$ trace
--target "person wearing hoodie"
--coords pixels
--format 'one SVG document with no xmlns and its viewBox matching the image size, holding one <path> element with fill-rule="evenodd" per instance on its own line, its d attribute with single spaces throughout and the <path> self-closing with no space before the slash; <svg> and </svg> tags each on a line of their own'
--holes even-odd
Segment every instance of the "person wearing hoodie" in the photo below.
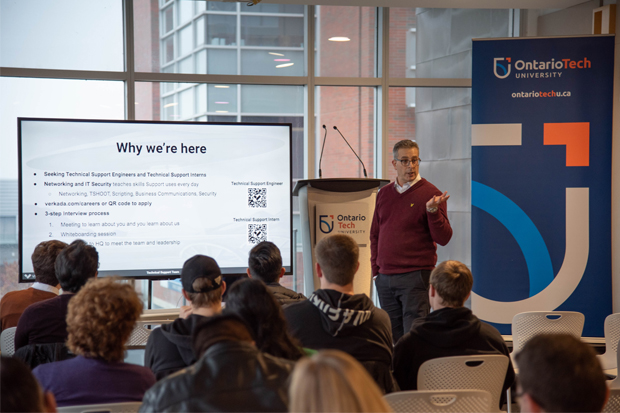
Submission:
<svg viewBox="0 0 620 413">
<path fill-rule="evenodd" d="M 509 364 L 504 384 L 504 393 L 514 383 L 515 375 L 506 344 L 496 328 L 479 320 L 464 304 L 471 292 L 473 277 L 469 269 L 463 263 L 456 261 L 444 261 L 433 270 L 430 277 L 429 300 L 433 311 L 425 317 L 416 319 L 410 332 L 404 335 L 397 343 L 394 350 L 394 375 L 401 390 L 417 390 L 417 377 L 419 368 L 425 361 L 436 358 L 454 356 L 484 354 L 501 354 L 509 357 Z"/>
<path fill-rule="evenodd" d="M 315 291 L 307 300 L 287 306 L 284 311 L 292 335 L 300 341 L 303 347 L 316 350 L 325 349 L 336 349 L 348 353 L 365 367 L 383 392 L 387 393 L 398 390 L 391 372 L 392 350 L 392 336 L 389 316 L 385 311 L 375 307 L 371 300 L 365 294 L 355 294 L 353 288 L 354 277 L 359 267 L 359 246 L 349 235 L 337 234 L 323 239 L 317 244 L 315 251 L 317 260 L 316 269 L 321 288 Z"/>
<path fill-rule="evenodd" d="M 223 280 L 220 268 L 213 258 L 202 255 L 195 255 L 184 263 L 181 274 L 182 288 L 182 294 L 192 304 L 181 308 L 180 318 L 153 331 L 148 339 L 145 352 L 145 366 L 150 368 L 159 380 L 194 363 L 196 359 L 192 347 L 192 334 L 196 327 L 208 317 L 221 313 L 222 309 L 222 296 L 226 288 L 226 284 Z"/>
<path fill-rule="evenodd" d="M 247 273 L 250 278 L 254 278 L 264 282 L 268 289 L 280 305 L 285 306 L 306 299 L 304 295 L 289 289 L 281 285 L 279 282 L 286 270 L 282 267 L 282 257 L 279 249 L 274 243 L 267 241 L 263 241 L 250 250 Z"/>
</svg>

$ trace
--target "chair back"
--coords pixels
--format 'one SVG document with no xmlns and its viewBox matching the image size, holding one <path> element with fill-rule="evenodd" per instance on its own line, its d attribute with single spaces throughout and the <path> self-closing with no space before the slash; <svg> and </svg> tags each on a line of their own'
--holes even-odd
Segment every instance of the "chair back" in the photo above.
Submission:
<svg viewBox="0 0 620 413">
<path fill-rule="evenodd" d="M 6 329 L 1 332 L 0 337 L 0 350 L 3 356 L 8 356 L 8 357 L 12 356 L 15 352 L 15 337 L 16 327 L 12 327 Z"/>
<path fill-rule="evenodd" d="M 620 340 L 620 313 L 615 313 L 606 317 L 604 324 L 605 346 L 605 353 L 598 356 L 603 370 L 615 369 L 618 365 L 617 360 L 617 355 L 618 343 Z"/>
<path fill-rule="evenodd" d="M 582 313 L 569 311 L 532 311 L 517 314 L 513 317 L 512 324 L 513 352 L 515 354 L 522 349 L 526 342 L 538 334 L 547 333 L 565 333 L 573 335 L 580 339 L 583 329 L 585 317 Z"/>
<path fill-rule="evenodd" d="M 498 411 L 501 396 L 509 363 L 508 356 L 492 354 L 494 355 L 476 355 L 445 357 L 428 360 L 421 365 L 418 372 L 417 385 L 419 390 L 444 390 L 467 389 L 476 389 L 489 391 L 492 397 L 492 411 Z"/>
<path fill-rule="evenodd" d="M 152 331 L 152 328 L 168 322 L 156 321 L 137 321 L 128 340 L 126 344 L 127 347 L 134 347 L 145 346 Z"/>
<path fill-rule="evenodd" d="M 485 390 L 429 390 L 425 391 L 407 391 L 391 393 L 383 397 L 395 413 L 421 412 L 438 413 L 467 413 L 490 412 L 498 410 L 492 408 L 493 398 L 491 394 Z"/>
<path fill-rule="evenodd" d="M 137 413 L 142 403 L 140 402 L 125 402 L 123 403 L 95 404 L 89 405 L 70 406 L 64 407 L 58 407 L 57 410 L 60 413 Z"/>
<path fill-rule="evenodd" d="M 611 388 L 609 398 L 605 406 L 602 411 L 603 412 L 615 413 L 620 412 L 620 388 Z"/>
<path fill-rule="evenodd" d="M 607 382 L 610 389 L 620 389 L 620 375 L 616 375 L 615 379 L 611 380 Z M 616 350 L 617 354 L 616 358 L 618 359 L 616 360 L 620 360 L 620 345 L 619 345 Z"/>
</svg>

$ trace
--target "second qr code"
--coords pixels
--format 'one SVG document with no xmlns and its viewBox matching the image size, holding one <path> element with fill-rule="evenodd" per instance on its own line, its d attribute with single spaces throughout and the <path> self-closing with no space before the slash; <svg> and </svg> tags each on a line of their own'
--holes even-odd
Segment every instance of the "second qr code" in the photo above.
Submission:
<svg viewBox="0 0 620 413">
<path fill-rule="evenodd" d="M 251 208 L 267 208 L 267 188 L 248 188 L 248 206 Z"/>
<path fill-rule="evenodd" d="M 267 224 L 248 224 L 248 242 L 251 244 L 257 244 L 267 240 Z"/>
</svg>

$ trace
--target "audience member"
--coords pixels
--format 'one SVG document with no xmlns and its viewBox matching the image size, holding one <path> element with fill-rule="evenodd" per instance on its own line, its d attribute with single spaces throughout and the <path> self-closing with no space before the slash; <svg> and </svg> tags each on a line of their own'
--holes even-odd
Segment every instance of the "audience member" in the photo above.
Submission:
<svg viewBox="0 0 620 413">
<path fill-rule="evenodd" d="M 264 282 L 269 290 L 280 304 L 284 306 L 293 303 L 307 299 L 304 295 L 296 292 L 285 287 L 279 283 L 280 278 L 284 275 L 285 270 L 282 266 L 282 260 L 279 248 L 271 242 L 267 241 L 263 241 L 251 249 L 249 257 L 247 273 L 249 277 L 258 279 Z"/>
<path fill-rule="evenodd" d="M 410 332 L 404 335 L 397 343 L 394 350 L 394 374 L 401 390 L 416 390 L 418 370 L 425 361 L 441 357 L 482 354 L 502 354 L 509 357 L 509 352 L 503 339 L 498 331 L 490 325 L 479 320 L 464 304 L 471 292 L 473 278 L 469 269 L 463 264 L 457 261 L 444 261 L 433 270 L 430 277 L 429 300 L 433 311 L 425 317 L 416 320 Z M 513 384 L 515 377 L 514 370 L 510 361 L 504 384 L 504 391 Z"/>
<path fill-rule="evenodd" d="M 232 313 L 208 318 L 198 326 L 194 334 L 193 347 L 199 358 L 196 363 L 179 372 L 160 381 L 145 394 L 140 412 L 196 412 L 201 411 L 234 412 L 286 412 L 288 403 L 287 382 L 295 362 L 277 358 L 261 352 L 254 346 L 252 336 L 248 328 L 240 318 Z"/>
<path fill-rule="evenodd" d="M 297 360 L 304 355 L 297 340 L 291 337 L 287 329 L 287 323 L 281 307 L 262 281 L 255 279 L 244 279 L 234 283 L 229 290 L 226 301 L 226 312 L 234 313 L 244 320 L 251 329 L 258 349 L 263 352 L 274 356 L 291 360 Z"/>
<path fill-rule="evenodd" d="M 69 302 L 67 319 L 68 335 L 67 346 L 77 357 L 67 360 L 44 364 L 34 368 L 33 373 L 46 391 L 52 391 L 59 407 L 78 405 L 141 401 L 145 391 L 157 382 L 154 376 L 148 368 L 123 362 L 126 343 L 142 311 L 143 305 L 132 286 L 127 283 L 121 283 L 111 278 L 90 280 Z"/>
<path fill-rule="evenodd" d="M 353 294 L 353 280 L 359 266 L 359 249 L 357 243 L 349 235 L 337 234 L 323 239 L 318 243 L 315 250 L 317 263 L 316 268 L 321 288 L 315 291 L 308 300 L 287 306 L 284 310 L 292 335 L 298 339 L 304 347 L 317 350 L 322 349 L 338 349 L 346 352 L 362 363 L 383 391 L 387 393 L 395 390 L 391 369 L 392 357 L 392 335 L 389 317 L 385 311 L 375 307 L 370 299 L 365 294 Z"/>
<path fill-rule="evenodd" d="M 297 363 L 293 373 L 289 393 L 291 402 L 290 407 L 290 412 L 388 412 L 392 411 L 384 399 L 381 391 L 365 369 L 354 358 L 343 352 L 336 350 L 323 350 L 309 358 L 303 359 Z"/>
<path fill-rule="evenodd" d="M 534 337 L 527 342 L 521 351 L 516 354 L 515 359 L 519 371 L 518 390 L 521 412 L 601 412 L 607 401 L 609 394 L 604 373 L 593 349 L 573 336 L 566 334 L 542 334 Z"/>
<path fill-rule="evenodd" d="M 59 296 L 35 303 L 26 308 L 18 323 L 15 338 L 15 350 L 27 345 L 34 344 L 61 343 L 67 340 L 67 325 L 65 320 L 69 301 L 82 287 L 91 278 L 96 277 L 98 266 L 98 254 L 95 248 L 80 240 L 76 240 L 61 251 L 58 255 L 55 262 L 55 272 L 64 293 Z"/>
<path fill-rule="evenodd" d="M 0 362 L 0 412 L 57 412 L 54 396 L 51 392 L 43 392 L 41 388 L 28 367 L 21 361 L 15 358 L 2 356 Z"/>
<path fill-rule="evenodd" d="M 226 288 L 219 266 L 213 258 L 202 255 L 196 255 L 184 262 L 181 275 L 182 287 L 182 294 L 192 304 L 181 308 L 181 317 L 169 324 L 165 324 L 152 332 L 147 342 L 145 357 L 145 366 L 150 368 L 159 380 L 166 376 L 184 368 L 195 362 L 196 358 L 192 350 L 192 334 L 198 324 L 206 318 L 220 313 L 222 309 L 222 296 Z"/>
<path fill-rule="evenodd" d="M 56 258 L 60 251 L 66 247 L 66 243 L 56 240 L 40 242 L 35 248 L 31 258 L 35 276 L 35 281 L 31 287 L 23 290 L 13 291 L 6 293 L 0 301 L 0 310 L 1 330 L 17 326 L 18 321 L 25 309 L 31 304 L 51 298 L 59 296 L 59 285 L 54 266 Z"/>
</svg>

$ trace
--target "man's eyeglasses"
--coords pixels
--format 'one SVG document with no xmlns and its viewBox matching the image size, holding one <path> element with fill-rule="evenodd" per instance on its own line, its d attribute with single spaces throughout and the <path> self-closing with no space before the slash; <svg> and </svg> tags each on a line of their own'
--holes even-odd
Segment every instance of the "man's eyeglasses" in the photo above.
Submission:
<svg viewBox="0 0 620 413">
<path fill-rule="evenodd" d="M 395 159 L 395 161 L 399 161 L 400 162 L 402 166 L 406 167 L 410 165 L 411 164 L 415 165 L 416 164 L 420 165 L 419 164 L 421 161 L 421 159 L 417 158 L 415 158 L 410 160 L 408 159 Z"/>
</svg>

